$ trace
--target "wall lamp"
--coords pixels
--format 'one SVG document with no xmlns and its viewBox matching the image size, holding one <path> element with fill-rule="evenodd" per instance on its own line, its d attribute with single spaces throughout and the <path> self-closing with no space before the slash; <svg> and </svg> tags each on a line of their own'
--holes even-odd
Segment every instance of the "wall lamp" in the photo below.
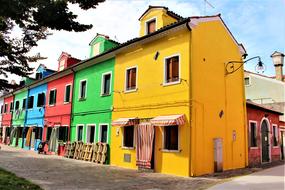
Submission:
<svg viewBox="0 0 285 190">
<path fill-rule="evenodd" d="M 229 74 L 231 74 L 235 72 L 240 69 L 243 65 L 249 61 L 253 60 L 254 59 L 258 59 L 258 62 L 255 68 L 256 71 L 259 72 L 264 72 L 265 68 L 265 66 L 263 62 L 262 63 L 261 58 L 260 56 L 256 56 L 251 58 L 250 58 L 244 61 L 230 61 L 226 63 L 225 67 L 226 75 Z M 237 68 L 235 70 L 234 65 L 236 63 L 241 63 L 241 65 Z"/>
</svg>

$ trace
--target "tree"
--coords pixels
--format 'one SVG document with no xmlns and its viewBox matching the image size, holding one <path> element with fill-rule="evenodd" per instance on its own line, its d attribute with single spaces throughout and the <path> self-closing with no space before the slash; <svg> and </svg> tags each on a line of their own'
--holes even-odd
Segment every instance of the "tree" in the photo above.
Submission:
<svg viewBox="0 0 285 190">
<path fill-rule="evenodd" d="M 46 39 L 50 34 L 49 30 L 60 30 L 80 32 L 85 31 L 92 28 L 92 24 L 88 25 L 82 24 L 76 21 L 77 15 L 70 11 L 67 4 L 78 4 L 81 9 L 86 10 L 96 7 L 99 3 L 106 1 L 104 0 L 0 0 L 0 72 L 0 76 L 7 78 L 9 74 L 15 74 L 19 76 L 27 76 L 31 74 L 33 69 L 29 66 L 29 62 L 35 62 L 43 57 L 27 55 L 33 47 L 37 46 L 37 42 L 40 40 Z M 15 86 L 8 83 L 8 81 L 4 79 L 0 79 L 0 90 L 11 88 L 15 88 Z M 22 35 L 15 37 L 14 32 L 20 30 Z"/>
</svg>

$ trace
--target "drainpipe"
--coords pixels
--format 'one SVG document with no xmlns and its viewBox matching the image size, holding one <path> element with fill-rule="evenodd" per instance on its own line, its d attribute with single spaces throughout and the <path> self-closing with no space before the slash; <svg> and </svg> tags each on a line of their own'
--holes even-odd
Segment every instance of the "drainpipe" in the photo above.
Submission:
<svg viewBox="0 0 285 190">
<path fill-rule="evenodd" d="M 24 123 L 22 133 L 22 148 L 24 148 L 24 140 L 25 136 L 24 138 L 24 132 L 26 127 L 27 117 L 27 109 L 29 94 L 29 88 L 27 88 L 27 94 L 26 101 L 25 105 L 26 103 L 25 108 L 25 112 Z"/>
<path fill-rule="evenodd" d="M 72 95 L 71 105 L 70 120 L 70 124 L 68 132 L 68 141 L 70 141 L 71 123 L 72 125 L 73 115 L 73 102 L 75 97 L 74 97 L 75 95 L 74 90 L 75 82 L 74 84 L 75 80 L 75 72 L 73 68 L 71 68 L 71 70 L 73 74 L 73 78 L 71 91 Z"/>
<path fill-rule="evenodd" d="M 190 132 L 189 149 L 189 160 L 190 170 L 189 172 L 190 176 L 194 176 L 194 168 L 193 161 L 194 163 L 193 156 L 193 151 L 191 146 L 192 146 L 194 141 L 193 138 L 194 138 L 192 126 L 192 31 L 190 26 L 189 25 L 190 21 L 191 22 L 190 18 L 189 20 L 186 24 L 187 29 L 188 29 L 190 34 L 189 57 L 190 57 L 189 64 L 189 116 Z"/>
</svg>

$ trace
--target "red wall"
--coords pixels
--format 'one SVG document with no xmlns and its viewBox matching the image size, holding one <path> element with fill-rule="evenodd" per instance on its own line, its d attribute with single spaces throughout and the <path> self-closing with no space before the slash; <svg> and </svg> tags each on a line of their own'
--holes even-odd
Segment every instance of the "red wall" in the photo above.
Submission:
<svg viewBox="0 0 285 190">
<path fill-rule="evenodd" d="M 278 135 L 280 135 L 279 132 L 279 115 L 275 113 L 268 112 L 260 109 L 247 106 L 247 110 L 248 128 L 248 135 L 249 133 L 249 126 L 250 128 L 249 122 L 252 121 L 256 121 L 257 123 L 257 147 L 250 147 L 250 140 L 248 143 L 248 147 L 249 165 L 259 165 L 261 162 L 261 123 L 264 118 L 266 118 L 269 120 L 270 126 L 269 138 L 270 140 L 271 161 L 273 161 L 280 160 L 280 156 L 281 152 L 280 147 L 280 137 L 278 137 L 278 146 L 274 147 L 273 146 L 273 128 L 272 124 L 277 125 L 278 129 Z"/>
<path fill-rule="evenodd" d="M 11 124 L 12 114 L 10 111 L 10 103 L 14 100 L 14 96 L 10 96 L 6 98 L 4 98 L 4 102 L 3 109 L 4 111 L 4 106 L 7 102 L 8 106 L 7 113 L 3 113 L 2 116 L 2 126 L 9 126 L 10 128 Z"/>
<path fill-rule="evenodd" d="M 46 97 L 46 101 L 45 120 L 45 127 L 43 133 L 43 140 L 46 140 L 46 134 L 47 130 L 46 127 L 52 127 L 55 125 L 66 126 L 70 127 L 70 119 L 71 111 L 72 99 L 73 79 L 73 74 L 70 74 L 59 79 L 52 81 L 48 83 L 48 89 Z M 54 106 L 50 106 L 49 103 L 49 94 L 51 89 L 55 89 L 57 90 L 56 99 L 56 103 Z M 71 84 L 71 93 L 70 97 L 71 99 L 69 103 L 64 103 L 65 86 L 68 84 Z"/>
</svg>

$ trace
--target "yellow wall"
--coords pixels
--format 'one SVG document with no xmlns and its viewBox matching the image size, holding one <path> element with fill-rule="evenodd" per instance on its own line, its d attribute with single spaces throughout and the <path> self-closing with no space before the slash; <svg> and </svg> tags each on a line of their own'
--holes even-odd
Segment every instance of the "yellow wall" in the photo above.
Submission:
<svg viewBox="0 0 285 190">
<path fill-rule="evenodd" d="M 140 21 L 140 36 L 144 36 L 146 33 L 145 34 L 146 28 L 146 24 L 145 24 L 149 19 L 156 18 L 157 28 L 156 28 L 157 30 L 163 27 L 164 26 L 168 25 L 177 21 L 176 19 L 172 17 L 167 14 L 166 10 L 162 9 L 150 9 L 147 14 L 142 17 Z"/>
<path fill-rule="evenodd" d="M 247 146 L 245 103 L 243 79 L 243 68 L 230 75 L 225 75 L 225 63 L 234 60 L 241 60 L 241 55 L 237 46 L 224 26 L 221 21 L 209 21 L 198 25 L 190 31 L 186 28 L 171 33 L 167 36 L 127 50 L 123 53 L 116 55 L 114 94 L 114 108 L 112 120 L 129 117 L 150 118 L 163 115 L 180 114 L 185 114 L 187 122 L 184 126 L 179 126 L 179 145 L 181 152 L 162 152 L 162 127 L 156 127 L 155 146 L 155 171 L 184 176 L 195 176 L 214 172 L 214 149 L 213 138 L 223 138 L 223 170 L 241 168 L 247 165 Z M 136 150 L 127 150 L 122 148 L 122 128 L 119 128 L 119 135 L 116 134 L 117 127 L 112 127 L 111 156 L 111 165 L 120 166 L 130 168 L 136 168 Z M 180 54 L 181 64 L 181 83 L 169 86 L 163 86 L 164 58 L 175 54 Z M 125 75 L 126 68 L 133 66 L 138 66 L 138 90 L 130 93 L 124 93 Z M 163 26 L 166 22 L 162 20 L 164 14 L 160 11 L 154 10 L 141 19 L 141 35 L 144 35 L 144 21 L 156 15 L 159 20 L 159 27 Z M 131 164 L 123 161 L 125 152 L 131 154 Z M 160 53 L 158 59 L 154 60 L 156 50 Z M 234 129 L 236 133 L 236 141 L 233 140 L 233 133 Z M 218 115 L 222 110 L 223 116 Z"/>
<path fill-rule="evenodd" d="M 182 151 L 176 153 L 162 152 L 162 127 L 156 127 L 155 146 L 155 171 L 157 172 L 173 174 L 185 176 L 189 176 L 189 148 L 190 142 L 189 135 L 190 131 L 189 120 L 189 86 L 188 82 L 183 81 L 179 84 L 167 86 L 162 85 L 164 77 L 163 78 L 164 57 L 170 56 L 174 54 L 180 54 L 181 64 L 181 77 L 188 81 L 189 73 L 189 33 L 186 28 L 180 32 L 141 46 L 136 48 L 130 49 L 128 53 L 123 53 L 116 56 L 114 94 L 114 110 L 112 116 L 114 120 L 121 118 L 131 117 L 148 118 L 164 115 L 181 114 L 185 114 L 187 122 L 184 126 L 179 126 L 179 146 Z M 111 164 L 131 168 L 136 168 L 136 150 L 126 150 L 122 149 L 122 128 L 118 136 L 116 136 L 117 127 L 112 127 L 111 160 Z M 138 91 L 130 93 L 124 93 L 125 73 L 127 67 L 138 66 Z M 124 153 L 131 153 L 131 163 L 127 163 L 123 161 Z M 153 58 L 157 50 L 160 54 L 157 60 Z"/>
<path fill-rule="evenodd" d="M 202 23 L 192 30 L 191 41 L 192 39 L 191 50 L 191 70 L 192 86 L 191 97 L 193 100 L 193 106 L 191 110 L 192 116 L 192 140 L 191 145 L 193 158 L 192 163 L 191 175 L 199 175 L 214 172 L 214 149 L 213 138 L 223 138 L 223 164 L 224 170 L 245 167 L 247 155 L 246 151 L 245 114 L 245 109 L 243 81 L 243 68 L 238 71 L 230 75 L 225 75 L 225 63 L 234 60 L 241 61 L 241 55 L 236 45 L 228 33 L 222 25 L 220 21 L 210 21 L 212 22 Z M 233 141 L 233 130 L 236 130 L 236 141 Z M 224 113 L 220 119 L 219 114 L 222 110 Z"/>
</svg>

